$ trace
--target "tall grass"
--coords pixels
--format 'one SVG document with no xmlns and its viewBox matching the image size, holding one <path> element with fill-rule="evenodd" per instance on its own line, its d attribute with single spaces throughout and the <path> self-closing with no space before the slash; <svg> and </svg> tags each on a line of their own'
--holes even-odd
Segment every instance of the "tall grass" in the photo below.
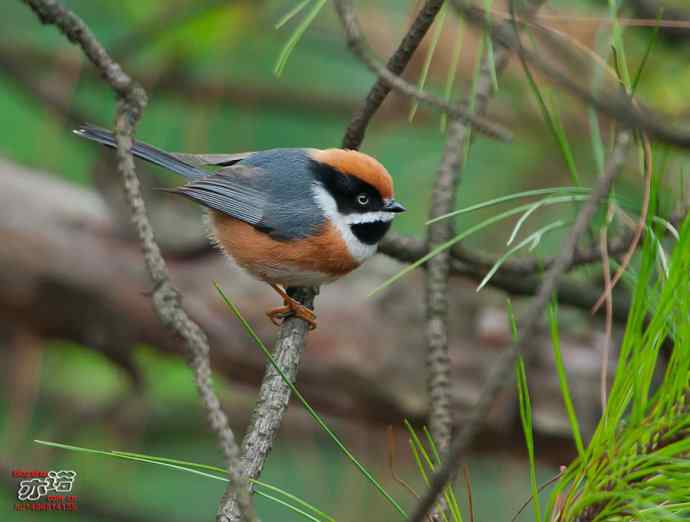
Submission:
<svg viewBox="0 0 690 522">
<path fill-rule="evenodd" d="M 664 521 L 686 519 L 690 514 L 690 329 L 690 216 L 683 224 L 669 261 L 667 277 L 655 269 L 659 246 L 650 233 L 646 235 L 637 275 L 634 298 L 621 347 L 613 384 L 605 410 L 588 445 L 568 468 L 554 489 L 548 511 L 549 520 L 580 521 L 627 520 Z"/>
</svg>

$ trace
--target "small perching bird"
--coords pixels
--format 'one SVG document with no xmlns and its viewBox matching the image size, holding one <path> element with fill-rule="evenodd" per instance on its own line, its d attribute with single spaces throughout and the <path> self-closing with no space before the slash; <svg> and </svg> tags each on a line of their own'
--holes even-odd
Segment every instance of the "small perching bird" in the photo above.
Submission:
<svg viewBox="0 0 690 522">
<path fill-rule="evenodd" d="M 406 209 L 394 199 L 393 181 L 386 169 L 375 158 L 354 150 L 334 149 L 286 148 L 238 154 L 172 154 L 135 140 L 131 151 L 133 155 L 184 176 L 188 183 L 169 191 L 189 198 L 210 209 L 211 233 L 214 240 L 230 258 L 256 278 L 269 284 L 284 299 L 284 305 L 266 313 L 274 323 L 292 314 L 305 320 L 312 329 L 316 327 L 314 312 L 290 297 L 281 286 L 315 287 L 335 280 L 349 273 L 373 255 L 396 214 Z M 85 124 L 74 132 L 80 136 L 111 147 L 117 146 L 111 131 Z M 218 169 L 214 172 L 204 169 L 209 167 Z"/>
</svg>

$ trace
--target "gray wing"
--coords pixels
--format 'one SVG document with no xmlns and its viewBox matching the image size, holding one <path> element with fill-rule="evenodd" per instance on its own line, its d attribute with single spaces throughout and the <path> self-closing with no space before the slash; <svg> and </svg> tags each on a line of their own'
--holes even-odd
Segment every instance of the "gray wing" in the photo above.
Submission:
<svg viewBox="0 0 690 522">
<path fill-rule="evenodd" d="M 236 165 L 224 169 L 216 173 L 167 191 L 187 197 L 207 207 L 218 211 L 253 225 L 259 225 L 262 221 L 269 197 L 268 188 L 269 178 L 265 169 Z"/>
<path fill-rule="evenodd" d="M 200 154 L 178 153 L 172 153 L 172 156 L 183 162 L 196 167 L 215 166 L 224 167 L 234 165 L 239 162 L 246 159 L 250 156 L 254 154 L 254 152 L 243 152 L 245 153 L 225 154 Z"/>
</svg>

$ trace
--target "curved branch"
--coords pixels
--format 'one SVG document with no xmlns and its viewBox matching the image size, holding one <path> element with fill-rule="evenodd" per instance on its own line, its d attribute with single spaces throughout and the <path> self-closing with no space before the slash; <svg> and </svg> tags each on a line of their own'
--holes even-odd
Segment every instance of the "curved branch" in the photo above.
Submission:
<svg viewBox="0 0 690 522">
<path fill-rule="evenodd" d="M 161 322 L 184 340 L 190 356 L 196 384 L 210 424 L 219 439 L 225 458 L 233 487 L 237 489 L 241 512 L 247 521 L 257 520 L 252 507 L 246 477 L 241 474 L 239 466 L 239 449 L 217 397 L 213 390 L 207 337 L 197 324 L 190 319 L 180 302 L 180 295 L 172 285 L 165 262 L 161 255 L 148 219 L 131 151 L 134 129 L 147 101 L 145 91 L 128 76 L 110 56 L 85 23 L 73 13 L 63 8 L 57 0 L 24 0 L 44 24 L 54 24 L 71 41 L 80 46 L 84 53 L 119 97 L 114 132 L 117 144 L 118 169 L 121 173 L 132 219 L 140 239 L 148 272 L 154 283 L 153 303 Z"/>
<path fill-rule="evenodd" d="M 511 136 L 507 130 L 483 117 L 476 115 L 466 107 L 452 105 L 439 97 L 419 89 L 391 71 L 371 56 L 352 5 L 352 0 L 335 0 L 335 7 L 346 33 L 347 43 L 352 51 L 368 68 L 393 89 L 422 103 L 436 108 L 445 112 L 450 116 L 458 119 L 466 125 L 488 136 L 510 142 Z"/>
</svg>

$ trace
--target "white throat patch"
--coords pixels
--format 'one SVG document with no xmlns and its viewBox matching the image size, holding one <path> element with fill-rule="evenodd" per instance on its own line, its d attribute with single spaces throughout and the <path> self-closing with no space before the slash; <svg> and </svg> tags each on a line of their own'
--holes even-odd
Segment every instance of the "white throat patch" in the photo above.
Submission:
<svg viewBox="0 0 690 522">
<path fill-rule="evenodd" d="M 368 223 L 392 220 L 394 216 L 390 213 L 386 212 L 370 212 L 361 214 L 347 215 L 343 215 L 338 211 L 336 201 L 331 195 L 322 185 L 317 183 L 312 188 L 317 203 L 323 211 L 325 215 L 336 227 L 345 242 L 349 252 L 359 264 L 375 254 L 377 249 L 377 245 L 368 245 L 360 241 L 353 233 L 349 225 Z"/>
</svg>

